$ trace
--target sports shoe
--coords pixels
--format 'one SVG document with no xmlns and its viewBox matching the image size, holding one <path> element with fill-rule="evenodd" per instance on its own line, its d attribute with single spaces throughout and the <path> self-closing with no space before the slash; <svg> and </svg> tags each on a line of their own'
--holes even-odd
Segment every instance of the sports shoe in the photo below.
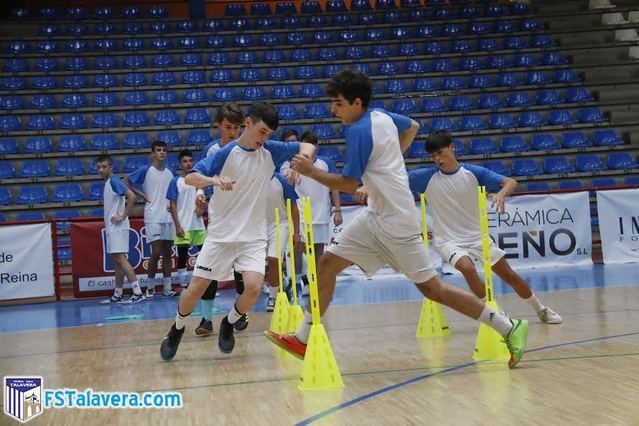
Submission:
<svg viewBox="0 0 639 426">
<path fill-rule="evenodd" d="M 228 318 L 225 316 L 220 323 L 218 343 L 219 350 L 224 353 L 229 354 L 233 351 L 235 342 L 234 334 L 234 326 L 228 322 Z"/>
<path fill-rule="evenodd" d="M 102 300 L 98 303 L 103 304 L 109 304 L 120 303 L 124 297 L 120 296 L 113 295 L 107 299 Z"/>
<path fill-rule="evenodd" d="M 264 332 L 264 333 L 267 338 L 273 343 L 291 354 L 299 359 L 304 360 L 307 345 L 302 343 L 297 339 L 295 335 L 285 334 L 279 334 L 268 330 Z"/>
<path fill-rule="evenodd" d="M 213 333 L 212 321 L 202 318 L 200 323 L 198 326 L 195 330 L 195 334 L 199 336 L 207 336 Z"/>
<path fill-rule="evenodd" d="M 145 298 L 144 294 L 140 293 L 141 294 L 133 294 L 129 299 L 121 301 L 120 303 L 123 304 L 134 304 L 143 301 Z"/>
<path fill-rule="evenodd" d="M 562 317 L 551 309 L 546 307 L 536 313 L 538 317 L 542 322 L 549 324 L 562 324 Z"/>
<path fill-rule="evenodd" d="M 275 307 L 276 299 L 275 297 L 269 297 L 267 301 L 266 310 L 266 312 L 273 312 Z"/>
<path fill-rule="evenodd" d="M 310 285 L 303 285 L 302 292 L 302 296 L 306 297 L 309 296 L 310 296 Z"/>
<path fill-rule="evenodd" d="M 514 368 L 520 361 L 524 353 L 526 347 L 528 330 L 528 320 L 522 319 L 512 319 L 511 321 L 513 325 L 511 330 L 505 337 L 504 341 L 511 355 L 511 357 L 508 363 L 509 368 Z"/>
<path fill-rule="evenodd" d="M 185 327 L 180 330 L 177 330 L 174 323 L 162 342 L 160 350 L 161 358 L 165 361 L 169 361 L 173 359 L 177 351 L 182 337 L 184 333 Z"/>
<path fill-rule="evenodd" d="M 153 298 L 154 296 L 155 291 L 154 288 L 148 287 L 146 290 L 146 298 Z"/>
<path fill-rule="evenodd" d="M 164 291 L 162 292 L 162 296 L 168 298 L 177 297 L 181 294 L 172 290 L 168 290 L 170 291 Z"/>
<path fill-rule="evenodd" d="M 264 282 L 262 286 L 262 293 L 267 295 L 270 294 L 270 287 L 268 283 Z"/>
<path fill-rule="evenodd" d="M 233 326 L 237 331 L 241 331 L 245 330 L 248 326 L 249 321 L 248 318 L 247 314 L 243 314 L 242 316 Z"/>
</svg>

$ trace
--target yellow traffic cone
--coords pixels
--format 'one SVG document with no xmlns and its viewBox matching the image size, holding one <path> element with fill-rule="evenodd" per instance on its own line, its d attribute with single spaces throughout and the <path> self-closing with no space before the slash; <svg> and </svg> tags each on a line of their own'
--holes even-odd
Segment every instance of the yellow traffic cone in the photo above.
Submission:
<svg viewBox="0 0 639 426">
<path fill-rule="evenodd" d="M 269 330 L 278 333 L 286 333 L 288 330 L 288 326 L 290 305 L 286 293 L 282 291 L 277 293 L 275 305 L 270 324 Z"/>
<path fill-rule="evenodd" d="M 325 330 L 323 324 L 312 324 L 303 364 L 303 370 L 300 379 L 299 389 L 304 390 L 315 390 L 335 388 L 344 386 L 336 360 L 334 356 Z"/>
<path fill-rule="evenodd" d="M 440 304 L 426 298 L 424 298 L 422 306 L 416 334 L 417 337 L 431 337 L 446 336 L 452 334 L 447 320 Z"/>
<path fill-rule="evenodd" d="M 481 323 L 479 329 L 476 340 L 473 359 L 478 360 L 508 360 L 511 356 L 504 342 L 504 338 L 496 331 L 484 323 Z M 486 303 L 498 312 L 501 312 L 495 300 L 486 302 Z"/>
<path fill-rule="evenodd" d="M 296 333 L 297 329 L 303 320 L 304 316 L 303 310 L 299 304 L 295 304 L 290 307 L 288 321 L 288 333 Z"/>
</svg>

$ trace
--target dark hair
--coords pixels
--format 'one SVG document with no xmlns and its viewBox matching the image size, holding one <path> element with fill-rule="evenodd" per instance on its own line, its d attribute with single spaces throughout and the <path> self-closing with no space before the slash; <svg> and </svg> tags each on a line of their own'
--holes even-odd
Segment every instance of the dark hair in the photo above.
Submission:
<svg viewBox="0 0 639 426">
<path fill-rule="evenodd" d="M 167 148 L 167 144 L 165 142 L 158 140 L 157 140 L 153 142 L 151 146 L 151 150 L 152 152 L 156 150 L 154 149 L 157 147 L 162 147 Z"/>
<path fill-rule="evenodd" d="M 426 143 L 426 150 L 428 153 L 432 153 L 444 148 L 452 144 L 453 143 L 452 136 L 447 131 L 443 130 L 439 130 L 427 136 Z"/>
<path fill-rule="evenodd" d="M 319 142 L 317 136 L 311 131 L 305 131 L 300 137 L 300 141 L 303 142 L 309 143 L 313 145 L 317 146 Z"/>
<path fill-rule="evenodd" d="M 102 162 L 108 162 L 110 166 L 111 164 L 112 166 L 112 160 L 110 156 L 105 154 L 98 156 L 96 160 L 96 164 Z"/>
<path fill-rule="evenodd" d="M 249 108 L 246 116 L 252 119 L 254 123 L 263 122 L 273 131 L 277 129 L 279 125 L 279 119 L 278 114 L 276 110 L 272 104 L 265 102 L 254 102 Z"/>
<path fill-rule="evenodd" d="M 244 116 L 240 105 L 234 102 L 229 102 L 222 104 L 217 114 L 215 121 L 219 124 L 225 119 L 234 124 L 240 125 L 243 122 Z"/>
<path fill-rule="evenodd" d="M 341 95 L 351 104 L 358 98 L 360 99 L 364 108 L 368 108 L 372 95 L 372 85 L 369 77 L 365 74 L 359 71 L 343 70 L 335 75 L 327 85 L 326 89 L 327 95 L 334 98 Z"/>
<path fill-rule="evenodd" d="M 283 131 L 281 137 L 282 141 L 286 141 L 286 139 L 292 136 L 295 136 L 297 140 L 298 138 L 299 140 L 299 133 L 295 130 L 290 128 Z"/>
<path fill-rule="evenodd" d="M 193 158 L 193 155 L 191 151 L 187 149 L 183 149 L 185 150 L 180 151 L 178 155 L 178 159 L 180 162 L 182 158 L 185 157 L 189 157 Z"/>
</svg>

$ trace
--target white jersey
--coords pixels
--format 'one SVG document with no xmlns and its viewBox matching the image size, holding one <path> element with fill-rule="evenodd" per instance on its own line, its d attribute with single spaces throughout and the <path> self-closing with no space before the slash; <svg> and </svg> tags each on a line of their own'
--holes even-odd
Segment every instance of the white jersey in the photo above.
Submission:
<svg viewBox="0 0 639 426">
<path fill-rule="evenodd" d="M 309 177 L 300 175 L 300 183 L 296 185 L 295 189 L 299 197 L 310 197 L 311 201 L 311 205 L 313 224 L 329 224 L 331 216 L 331 207 L 330 188 Z M 326 172 L 337 173 L 334 163 L 329 159 L 323 157 L 319 157 L 314 161 L 314 166 Z M 281 173 L 290 168 L 290 163 L 287 162 L 282 165 L 281 169 Z"/>
<path fill-rule="evenodd" d="M 129 189 L 118 176 L 113 175 L 105 181 L 103 193 L 103 204 L 105 229 L 107 233 L 128 229 L 130 226 L 128 217 L 121 222 L 116 224 L 111 222 L 111 217 L 125 213 L 126 200 L 125 195 Z"/>
<path fill-rule="evenodd" d="M 424 193 L 429 207 L 432 209 L 436 244 L 440 245 L 451 242 L 458 244 L 471 244 L 479 242 L 481 237 L 477 188 L 479 185 L 486 186 L 489 191 L 498 191 L 505 177 L 482 167 L 463 163 L 455 172 L 448 174 L 442 172 L 435 168 L 425 168 L 409 171 L 410 189 L 416 193 Z"/>
<path fill-rule="evenodd" d="M 420 234 L 421 230 L 419 214 L 414 206 L 414 200 L 408 185 L 408 179 L 399 141 L 399 133 L 409 129 L 412 121 L 407 117 L 381 110 L 369 110 L 362 115 L 350 128 L 346 138 L 346 157 L 342 173 L 345 177 L 362 180 L 368 192 L 368 208 L 375 216 L 375 220 L 386 234 L 401 238 Z"/>
<path fill-rule="evenodd" d="M 298 200 L 298 196 L 293 186 L 288 183 L 286 179 L 280 173 L 275 173 L 269 184 L 267 199 L 267 222 L 269 225 L 275 223 L 275 209 L 279 209 L 279 215 L 280 223 L 286 223 L 288 218 L 287 214 L 286 201 L 290 199 L 292 204 Z"/>
<path fill-rule="evenodd" d="M 170 201 L 176 201 L 179 221 L 182 228 L 185 232 L 205 229 L 203 218 L 196 213 L 196 204 L 197 192 L 196 188 L 185 184 L 183 176 L 176 176 L 171 180 L 165 197 Z"/>
<path fill-rule="evenodd" d="M 299 143 L 285 143 L 274 141 L 268 141 L 259 149 L 247 149 L 234 142 L 228 144 L 212 155 L 198 162 L 192 170 L 207 176 L 226 176 L 235 182 L 232 191 L 215 190 L 211 197 L 212 215 L 209 220 L 207 239 L 216 242 L 243 242 L 267 239 L 266 216 L 268 186 L 276 167 L 299 152 Z"/>
<path fill-rule="evenodd" d="M 146 165 L 131 173 L 128 177 L 131 183 L 138 186 L 141 186 L 143 191 L 149 200 L 145 205 L 144 212 L 144 223 L 173 223 L 169 210 L 169 203 L 166 197 L 168 187 L 173 177 L 173 173 L 167 168 L 160 170 L 151 165 Z"/>
</svg>

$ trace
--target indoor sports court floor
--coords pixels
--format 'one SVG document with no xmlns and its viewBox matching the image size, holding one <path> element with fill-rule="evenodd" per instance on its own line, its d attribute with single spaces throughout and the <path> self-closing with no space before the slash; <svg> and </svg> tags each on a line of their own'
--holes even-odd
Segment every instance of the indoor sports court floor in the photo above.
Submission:
<svg viewBox="0 0 639 426">
<path fill-rule="evenodd" d="M 192 334 L 199 318 L 192 318 L 175 360 L 167 364 L 159 359 L 159 345 L 175 314 L 176 300 L 151 300 L 132 306 L 101 306 L 94 300 L 0 307 L 0 375 L 42 375 L 46 388 L 92 388 L 96 391 L 181 391 L 184 404 L 182 409 L 105 410 L 49 409 L 29 424 L 212 424 L 216 425 L 301 424 L 369 425 L 408 424 L 496 425 L 527 424 L 638 424 L 639 413 L 639 267 L 632 265 L 559 268 L 521 271 L 541 300 L 563 315 L 563 325 L 542 325 L 527 306 L 497 280 L 494 287 L 501 307 L 511 316 L 526 316 L 531 322 L 527 354 L 516 370 L 489 363 L 476 363 L 471 359 L 478 325 L 445 308 L 453 333 L 447 338 L 415 338 L 415 332 L 421 304 L 420 294 L 405 279 L 341 280 L 325 324 L 346 387 L 337 390 L 304 392 L 297 389 L 302 362 L 276 348 L 262 336 L 271 315 L 264 312 L 265 296 L 259 303 L 246 331 L 236 333 L 235 353 L 226 356 L 217 350 L 217 334 L 203 339 Z M 224 290 L 216 303 L 225 313 L 232 302 L 234 291 Z M 10 419 L 2 414 L 0 424 L 10 424 Z M 449 281 L 461 284 L 460 278 L 447 276 Z M 220 317 L 213 324 L 217 331 Z"/>
</svg>

